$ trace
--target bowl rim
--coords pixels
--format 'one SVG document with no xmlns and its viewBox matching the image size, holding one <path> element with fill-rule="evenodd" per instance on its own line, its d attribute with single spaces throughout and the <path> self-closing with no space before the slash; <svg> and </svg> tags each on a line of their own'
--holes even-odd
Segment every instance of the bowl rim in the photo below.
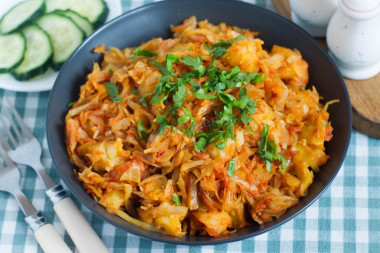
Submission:
<svg viewBox="0 0 380 253">
<path fill-rule="evenodd" d="M 310 201 L 300 207 L 301 208 L 287 217 L 267 227 L 257 231 L 230 238 L 217 240 L 206 240 L 198 241 L 166 239 L 155 236 L 149 233 L 144 234 L 124 226 L 104 216 L 88 203 L 82 200 L 79 193 L 74 191 L 68 179 L 64 176 L 52 151 L 52 144 L 50 138 L 50 130 L 48 126 L 49 118 L 49 108 L 52 102 L 52 94 L 54 94 L 57 82 L 62 74 L 60 70 L 49 96 L 48 105 L 46 115 L 46 133 L 48 148 L 52 158 L 53 163 L 63 181 L 73 195 L 87 208 L 94 214 L 102 220 L 124 231 L 140 237 L 164 243 L 179 245 L 187 245 L 191 246 L 202 245 L 214 245 L 239 241 L 259 235 L 278 227 L 291 220 L 303 212 L 317 200 L 330 186 L 339 172 L 342 166 L 347 154 L 350 142 L 352 130 L 352 109 L 349 94 L 344 80 L 337 66 L 324 47 L 313 37 L 300 27 L 277 13 L 257 5 L 236 0 L 208 0 L 211 2 L 235 2 L 235 4 L 240 4 L 242 8 L 245 6 L 251 8 L 256 8 L 270 16 L 280 19 L 284 22 L 292 26 L 305 36 L 309 38 L 312 43 L 322 52 L 323 56 L 328 59 L 338 76 L 347 99 L 348 113 L 348 119 L 349 125 L 347 133 L 345 147 L 335 171 L 331 178 L 320 192 Z M 142 12 L 146 9 L 153 8 L 157 5 L 167 4 L 171 4 L 176 1 L 160 1 L 143 5 L 134 9 L 130 10 L 111 20 L 101 27 L 82 42 L 82 43 L 73 53 L 61 69 L 62 71 L 75 55 L 95 36 L 113 24 L 118 22 L 126 16 L 132 15 L 137 12 Z M 194 2 L 194 0 L 182 0 L 182 2 Z"/>
</svg>

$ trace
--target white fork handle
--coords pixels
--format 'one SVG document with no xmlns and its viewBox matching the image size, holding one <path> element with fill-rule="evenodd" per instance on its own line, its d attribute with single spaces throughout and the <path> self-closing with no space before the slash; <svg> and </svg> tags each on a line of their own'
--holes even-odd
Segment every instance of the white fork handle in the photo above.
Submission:
<svg viewBox="0 0 380 253">
<path fill-rule="evenodd" d="M 74 203 L 70 197 L 66 197 L 59 201 L 54 205 L 54 209 L 67 231 L 80 253 L 108 253 L 109 251 L 93 229 L 89 224 L 83 215 L 78 208 Z"/>
<path fill-rule="evenodd" d="M 56 231 L 51 224 L 46 224 L 37 229 L 34 233 L 35 238 L 38 242 L 42 249 L 45 253 L 72 253 L 72 252 L 60 236 Z"/>
</svg>

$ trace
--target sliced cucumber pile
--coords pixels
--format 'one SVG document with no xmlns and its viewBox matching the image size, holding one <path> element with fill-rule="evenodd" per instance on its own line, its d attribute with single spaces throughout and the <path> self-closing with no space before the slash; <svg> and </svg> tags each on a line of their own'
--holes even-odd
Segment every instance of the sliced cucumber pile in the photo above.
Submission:
<svg viewBox="0 0 380 253">
<path fill-rule="evenodd" d="M 94 29 L 93 28 L 92 23 L 89 22 L 88 19 L 82 16 L 76 12 L 71 10 L 57 10 L 58 13 L 68 17 L 72 19 L 85 33 L 86 37 L 93 33 Z"/>
<path fill-rule="evenodd" d="M 109 13 L 109 9 L 103 0 L 26 0 L 16 5 L 5 14 L 0 20 L 0 74 L 5 73 L 10 73 L 18 80 L 22 81 L 30 79 L 45 72 L 50 66 L 55 70 L 59 70 L 65 62 L 86 37 L 90 35 L 95 29 L 104 23 Z"/>
<path fill-rule="evenodd" d="M 75 0 L 46 0 L 47 10 L 49 12 L 56 10 L 64 10 L 69 9 L 74 11 L 78 13 L 82 16 L 86 18 L 92 23 L 94 28 L 97 28 L 103 24 L 108 16 L 109 10 L 107 6 L 103 0 L 79 0 L 81 1 Z"/>
<path fill-rule="evenodd" d="M 5 14 L 2 18 L 0 22 L 0 33 L 5 34 L 10 33 L 14 31 L 19 30 L 29 24 L 35 19 L 41 15 L 45 12 L 46 5 L 44 0 L 30 0 L 19 3 L 15 6 Z"/>
<path fill-rule="evenodd" d="M 45 72 L 49 68 L 53 54 L 53 50 L 51 42 L 49 37 L 45 31 L 44 31 L 36 25 L 31 25 L 21 30 L 26 39 L 26 50 L 24 55 L 24 59 L 20 65 L 11 73 L 16 79 L 21 81 L 30 79 L 36 76 Z"/>
<path fill-rule="evenodd" d="M 44 15 L 35 21 L 41 28 L 47 32 L 51 40 L 53 47 L 54 52 L 52 65 L 53 69 L 58 70 L 61 68 L 64 63 L 71 55 L 74 51 L 81 43 L 85 37 L 84 33 L 76 23 L 69 18 L 60 14 L 52 12 Z"/>
<path fill-rule="evenodd" d="M 14 33 L 7 35 L 0 35 L 0 73 L 4 73 L 11 72 L 15 68 L 23 61 L 26 48 L 26 41 L 24 35 L 20 33 Z"/>
</svg>

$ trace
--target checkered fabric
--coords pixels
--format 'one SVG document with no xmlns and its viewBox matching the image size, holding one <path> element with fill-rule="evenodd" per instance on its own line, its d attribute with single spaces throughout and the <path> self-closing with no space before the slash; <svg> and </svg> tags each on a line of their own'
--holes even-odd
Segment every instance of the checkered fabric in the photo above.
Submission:
<svg viewBox="0 0 380 253">
<path fill-rule="evenodd" d="M 245 252 L 380 252 L 380 140 L 373 139 L 353 131 L 349 150 L 343 166 L 332 184 L 319 199 L 305 211 L 292 220 L 283 225 L 264 234 L 238 242 L 213 246 L 179 246 L 155 242 L 132 235 L 118 229 L 102 221 L 74 199 L 92 226 L 104 242 L 111 252 Z M 14 198 L 7 193 L 0 192 L 0 253 L 17 252 L 42 252 L 24 220 L 24 216 Z M 49 92 L 31 93 L 22 93 L 0 90 L 0 100 L 4 97 L 8 97 L 15 106 L 43 147 L 42 161 L 49 174 L 58 182 L 59 177 L 48 151 L 45 128 L 45 118 Z M 75 247 L 60 221 L 54 213 L 52 204 L 47 200 L 41 183 L 32 169 L 20 166 L 22 176 L 21 185 L 23 191 L 36 208 L 42 210 L 47 219 L 64 239 L 74 252 Z M 122 0 L 123 12 L 151 2 L 143 0 Z M 250 2 L 274 10 L 270 2 L 263 0 L 251 0 Z"/>
</svg>

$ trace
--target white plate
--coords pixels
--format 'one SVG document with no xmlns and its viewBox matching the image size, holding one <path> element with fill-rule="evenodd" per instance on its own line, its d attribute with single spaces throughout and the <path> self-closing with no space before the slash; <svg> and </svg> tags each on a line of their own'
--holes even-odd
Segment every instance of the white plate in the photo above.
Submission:
<svg viewBox="0 0 380 253">
<path fill-rule="evenodd" d="M 58 73 L 50 69 L 44 74 L 36 77 L 28 81 L 18 81 L 9 74 L 0 74 L 0 88 L 7 90 L 17 91 L 24 92 L 36 92 L 49 90 L 52 88 Z M 108 21 L 122 14 L 122 9 L 120 0 L 105 0 L 108 6 L 109 10 L 109 14 L 107 20 Z M 4 14 L 11 8 L 22 0 L 0 0 L 0 17 Z"/>
</svg>

